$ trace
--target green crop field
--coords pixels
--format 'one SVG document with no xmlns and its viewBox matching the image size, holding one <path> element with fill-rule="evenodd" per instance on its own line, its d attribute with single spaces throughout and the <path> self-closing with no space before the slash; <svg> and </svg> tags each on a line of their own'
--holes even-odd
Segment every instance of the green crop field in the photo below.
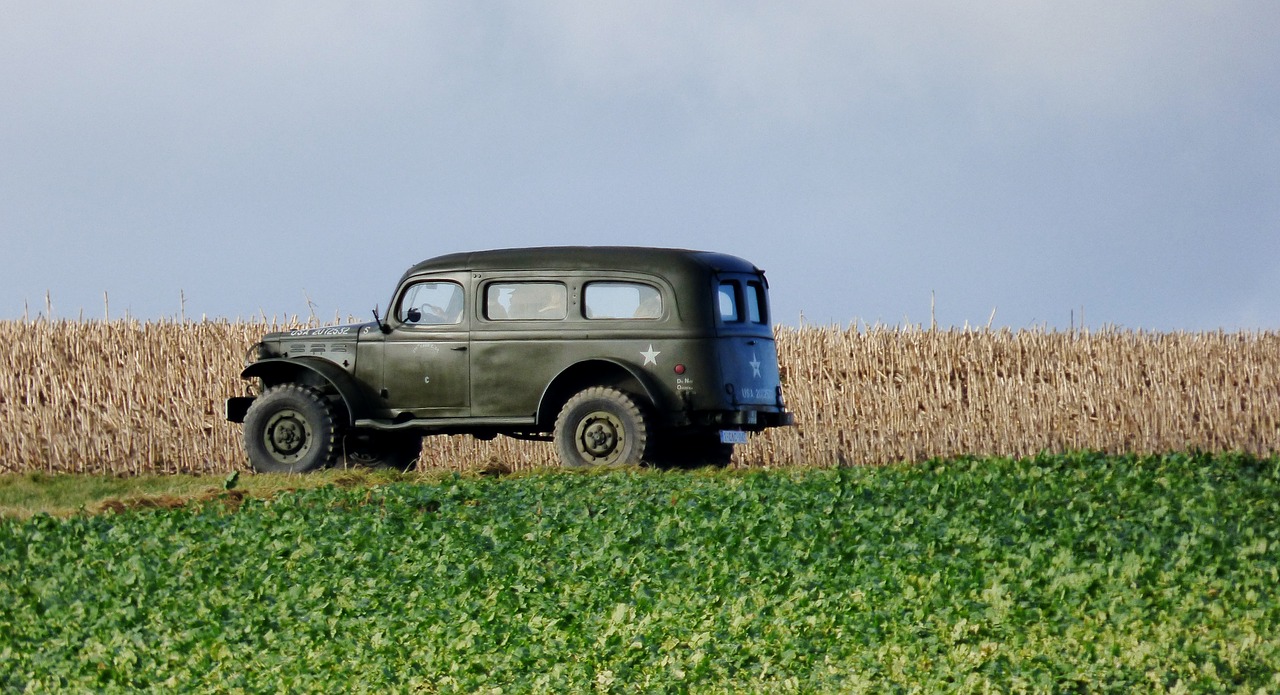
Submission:
<svg viewBox="0 0 1280 695">
<path fill-rule="evenodd" d="M 182 689 L 225 692 L 983 692 L 1276 692 L 1280 685 L 1280 458 L 1187 455 L 1150 457 L 1074 454 L 1023 459 L 937 460 L 910 466 L 762 471 L 538 473 L 496 479 L 467 476 L 357 488 L 325 487 L 256 498 L 205 498 L 182 507 L 0 520 L 0 691 L 97 692 Z"/>
</svg>

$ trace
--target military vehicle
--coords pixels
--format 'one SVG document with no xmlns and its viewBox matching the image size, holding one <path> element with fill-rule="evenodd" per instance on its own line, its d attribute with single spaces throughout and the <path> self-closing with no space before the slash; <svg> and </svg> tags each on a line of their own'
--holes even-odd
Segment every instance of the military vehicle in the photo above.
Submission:
<svg viewBox="0 0 1280 695">
<path fill-rule="evenodd" d="M 468 434 L 486 440 L 499 435 L 554 442 L 560 459 L 567 466 L 653 464 L 669 466 L 727 465 L 735 444 L 746 443 L 748 433 L 793 424 L 782 395 L 764 271 L 731 255 L 688 250 L 624 247 L 548 247 L 481 251 L 440 256 L 414 265 L 401 277 L 384 318 L 375 307 L 371 323 L 271 333 L 251 348 L 242 378 L 261 380 L 260 395 L 228 398 L 225 417 L 243 425 L 244 445 L 253 469 L 264 472 L 303 472 L 336 465 L 411 468 L 418 462 L 424 434 Z"/>
</svg>

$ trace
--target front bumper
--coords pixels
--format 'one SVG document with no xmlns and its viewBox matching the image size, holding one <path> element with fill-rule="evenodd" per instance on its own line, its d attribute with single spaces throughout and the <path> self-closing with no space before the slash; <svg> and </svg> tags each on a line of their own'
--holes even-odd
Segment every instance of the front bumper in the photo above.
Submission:
<svg viewBox="0 0 1280 695">
<path fill-rule="evenodd" d="M 256 398 L 251 396 L 244 396 L 240 397 L 233 397 L 226 400 L 225 408 L 226 420 L 230 422 L 243 423 L 248 410 Z"/>
</svg>

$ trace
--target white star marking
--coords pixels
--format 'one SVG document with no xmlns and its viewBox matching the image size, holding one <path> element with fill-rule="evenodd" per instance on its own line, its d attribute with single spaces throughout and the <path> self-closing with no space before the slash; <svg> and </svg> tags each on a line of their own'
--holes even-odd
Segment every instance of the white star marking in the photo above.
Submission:
<svg viewBox="0 0 1280 695">
<path fill-rule="evenodd" d="M 652 364 L 657 367 L 656 357 L 662 352 L 658 351 L 654 351 L 652 344 L 650 344 L 647 351 L 643 351 L 639 354 L 644 358 L 644 362 L 642 366 Z"/>
<path fill-rule="evenodd" d="M 753 370 L 753 377 L 758 378 L 762 376 L 760 369 L 762 363 L 758 359 L 755 353 L 753 353 L 753 359 L 749 363 Z"/>
</svg>

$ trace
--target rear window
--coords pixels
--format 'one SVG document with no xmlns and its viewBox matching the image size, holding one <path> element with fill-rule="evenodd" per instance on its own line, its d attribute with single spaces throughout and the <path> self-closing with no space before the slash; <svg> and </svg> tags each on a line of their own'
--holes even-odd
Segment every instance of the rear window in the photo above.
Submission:
<svg viewBox="0 0 1280 695">
<path fill-rule="evenodd" d="M 767 311 L 767 304 L 764 286 L 760 282 L 753 281 L 746 283 L 746 315 L 749 322 L 760 324 L 768 323 L 769 319 Z"/>
<path fill-rule="evenodd" d="M 723 322 L 730 323 L 747 322 L 755 324 L 768 324 L 767 292 L 764 284 L 760 281 L 723 280 L 719 285 L 718 298 L 719 313 Z"/>
<path fill-rule="evenodd" d="M 649 320 L 661 318 L 663 310 L 662 297 L 658 289 L 646 284 L 630 282 L 594 282 L 586 284 L 584 292 L 584 314 L 587 319 L 636 319 Z"/>
</svg>

